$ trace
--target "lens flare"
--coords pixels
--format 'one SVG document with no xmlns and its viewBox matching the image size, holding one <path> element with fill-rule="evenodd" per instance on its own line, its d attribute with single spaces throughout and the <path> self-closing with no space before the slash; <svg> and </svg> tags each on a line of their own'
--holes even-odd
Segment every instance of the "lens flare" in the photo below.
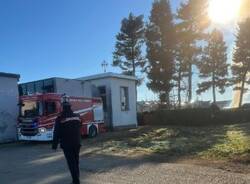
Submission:
<svg viewBox="0 0 250 184">
<path fill-rule="evenodd" d="M 237 21 L 238 18 L 240 13 L 241 4 L 242 0 L 210 0 L 209 5 L 209 16 L 212 21 L 212 22 L 220 24 L 227 24 L 232 22 Z"/>
</svg>

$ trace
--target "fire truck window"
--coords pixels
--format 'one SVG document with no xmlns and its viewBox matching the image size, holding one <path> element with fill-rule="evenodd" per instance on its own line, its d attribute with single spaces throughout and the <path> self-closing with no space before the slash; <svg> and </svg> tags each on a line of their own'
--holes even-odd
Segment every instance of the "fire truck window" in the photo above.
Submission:
<svg viewBox="0 0 250 184">
<path fill-rule="evenodd" d="M 25 101 L 27 102 L 22 102 L 23 104 L 23 106 L 21 106 L 21 115 L 24 117 L 35 117 L 39 115 L 39 103 L 35 101 Z"/>
<path fill-rule="evenodd" d="M 56 103 L 54 102 L 45 102 L 45 111 L 46 115 L 52 114 L 56 113 Z"/>
<path fill-rule="evenodd" d="M 128 87 L 121 87 L 120 90 L 120 94 L 121 106 L 121 110 L 124 111 L 128 111 L 129 109 L 129 98 L 128 91 Z"/>
</svg>

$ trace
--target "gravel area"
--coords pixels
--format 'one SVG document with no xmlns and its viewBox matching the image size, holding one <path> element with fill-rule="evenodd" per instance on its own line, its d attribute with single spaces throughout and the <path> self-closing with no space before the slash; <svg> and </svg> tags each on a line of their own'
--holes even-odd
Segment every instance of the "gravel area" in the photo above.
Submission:
<svg viewBox="0 0 250 184">
<path fill-rule="evenodd" d="M 224 172 L 220 170 L 203 167 L 199 167 L 190 165 L 174 164 L 143 164 L 135 168 L 122 167 L 112 170 L 108 172 L 101 173 L 95 174 L 97 173 L 90 174 L 84 181 L 87 183 L 110 183 L 114 184 L 117 183 L 122 184 L 131 183 L 137 183 L 160 184 L 164 183 L 179 184 L 245 184 L 250 183 L 250 179 L 243 175 Z"/>
<path fill-rule="evenodd" d="M 82 183 L 97 184 L 116 184 L 139 183 L 160 184 L 164 183 L 179 184 L 232 184 L 250 184 L 250 176 L 246 175 L 227 172 L 222 170 L 185 164 L 161 163 L 152 161 L 145 158 L 128 158 L 123 156 L 107 155 L 86 155 L 84 152 L 84 148 L 82 148 L 81 161 L 80 167 L 81 171 L 81 179 Z M 6 145 L 0 145 L 0 184 L 66 184 L 70 183 L 70 178 L 64 158 L 61 151 L 53 152 L 50 148 L 50 144 L 10 144 Z"/>
</svg>

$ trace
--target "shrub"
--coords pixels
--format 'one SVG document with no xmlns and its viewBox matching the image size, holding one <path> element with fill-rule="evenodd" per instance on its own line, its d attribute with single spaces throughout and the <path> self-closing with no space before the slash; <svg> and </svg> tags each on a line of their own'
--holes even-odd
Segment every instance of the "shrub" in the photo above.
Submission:
<svg viewBox="0 0 250 184">
<path fill-rule="evenodd" d="M 137 113 L 137 119 L 138 125 L 144 125 L 144 119 L 143 121 L 144 117 L 144 113 Z"/>
<path fill-rule="evenodd" d="M 250 120 L 250 111 L 241 109 L 216 110 L 212 108 L 196 108 L 195 109 L 191 109 L 169 110 L 159 110 L 149 113 L 143 114 L 143 121 L 141 120 L 144 124 L 149 125 L 174 125 L 195 126 L 219 125 L 229 124 L 242 123 L 249 122 Z"/>
</svg>

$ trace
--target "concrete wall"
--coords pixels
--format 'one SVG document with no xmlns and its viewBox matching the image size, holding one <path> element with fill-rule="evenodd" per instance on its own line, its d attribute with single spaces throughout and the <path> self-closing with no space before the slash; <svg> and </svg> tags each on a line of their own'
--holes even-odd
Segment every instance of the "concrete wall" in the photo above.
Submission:
<svg viewBox="0 0 250 184">
<path fill-rule="evenodd" d="M 109 127 L 115 128 L 122 127 L 137 127 L 137 123 L 136 102 L 136 95 L 135 80 L 122 79 L 118 78 L 111 77 L 107 78 L 101 78 L 97 79 L 89 80 L 89 82 L 97 87 L 104 86 L 106 86 L 107 102 L 107 111 L 105 114 L 105 119 Z M 122 111 L 121 109 L 121 105 L 120 88 L 123 87 L 128 87 L 129 95 L 129 110 L 127 111 Z"/>
<path fill-rule="evenodd" d="M 77 80 L 65 79 L 61 78 L 57 78 L 55 79 L 56 89 L 56 93 L 63 94 L 65 93 L 70 96 L 77 96 L 92 97 L 92 90 L 91 83 L 87 82 L 85 82 Z"/>
<path fill-rule="evenodd" d="M 16 129 L 18 113 L 18 105 L 17 107 L 18 101 L 18 87 L 17 85 L 18 79 L 14 78 L 2 77 L 0 75 L 0 126 L 0 142 L 3 142 L 16 140 L 17 134 Z"/>
<path fill-rule="evenodd" d="M 99 79 L 88 81 L 84 81 L 90 83 L 96 87 L 99 88 L 97 87 L 105 86 L 106 88 L 106 93 L 107 95 L 106 94 L 107 108 L 107 112 L 104 113 L 105 121 L 106 125 L 111 128 L 112 128 L 112 113 L 113 109 L 112 111 L 111 93 L 111 80 L 108 78 L 102 78 L 104 79 Z"/>
<path fill-rule="evenodd" d="M 116 78 L 112 78 L 111 81 L 111 88 L 112 96 L 111 94 L 112 99 L 113 115 L 113 124 L 114 128 L 119 127 L 137 127 L 137 122 L 136 103 L 136 86 L 135 81 L 131 80 L 121 79 Z M 128 87 L 129 105 L 129 110 L 127 111 L 122 111 L 121 108 L 121 98 L 120 93 L 121 87 Z"/>
</svg>

